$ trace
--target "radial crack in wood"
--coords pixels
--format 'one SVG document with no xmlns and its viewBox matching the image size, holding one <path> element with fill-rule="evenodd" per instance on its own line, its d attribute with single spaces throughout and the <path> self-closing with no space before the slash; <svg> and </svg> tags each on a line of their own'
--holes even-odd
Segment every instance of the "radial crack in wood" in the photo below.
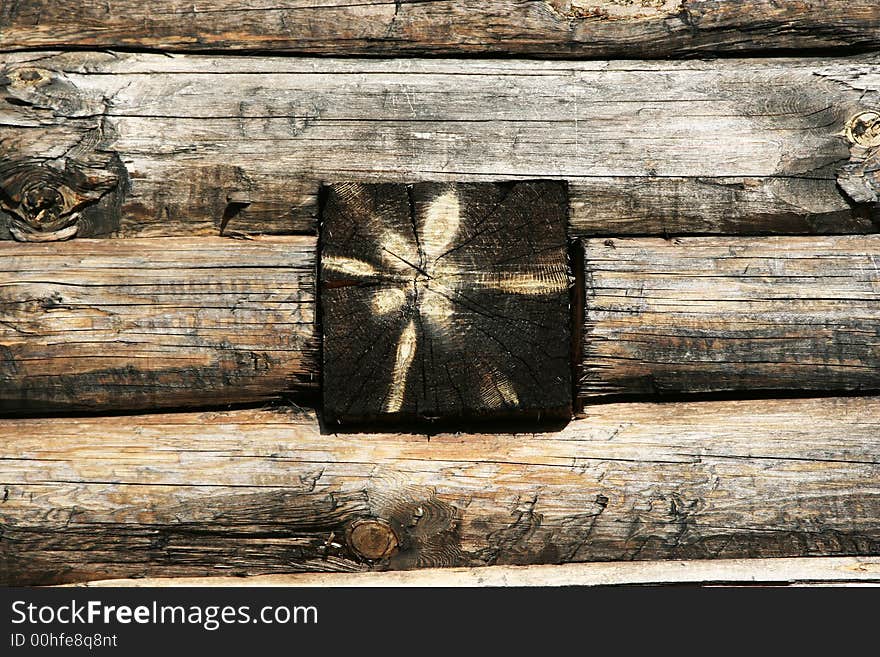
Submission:
<svg viewBox="0 0 880 657">
<path fill-rule="evenodd" d="M 571 410 L 569 280 L 566 246 L 567 197 L 564 183 L 547 181 L 488 184 L 376 184 L 340 183 L 328 186 L 322 216 L 321 249 L 321 298 L 323 333 L 323 389 L 325 418 L 332 423 L 412 419 L 450 419 L 488 417 L 568 418 Z"/>
</svg>

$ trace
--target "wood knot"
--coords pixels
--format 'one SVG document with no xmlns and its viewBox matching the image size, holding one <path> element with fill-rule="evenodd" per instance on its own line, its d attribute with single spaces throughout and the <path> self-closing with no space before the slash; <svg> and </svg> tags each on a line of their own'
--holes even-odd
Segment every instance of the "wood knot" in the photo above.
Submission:
<svg viewBox="0 0 880 657">
<path fill-rule="evenodd" d="M 10 214 L 9 230 L 16 240 L 35 242 L 58 241 L 73 238 L 77 233 L 81 210 L 95 203 L 117 184 L 117 176 L 103 171 L 89 172 L 72 161 L 66 161 L 63 170 L 40 162 L 20 161 L 0 166 L 0 209 Z"/>
<path fill-rule="evenodd" d="M 846 124 L 844 130 L 844 135 L 851 144 L 860 146 L 864 148 L 871 148 L 880 147 L 880 112 L 871 110 L 867 110 L 859 113 L 849 119 Z"/>
<path fill-rule="evenodd" d="M 398 537 L 389 523 L 381 518 L 369 518 L 355 521 L 350 525 L 346 533 L 346 541 L 351 551 L 361 558 L 372 561 L 377 561 L 389 557 L 397 550 L 399 543 Z"/>
<path fill-rule="evenodd" d="M 837 174 L 837 183 L 853 203 L 880 204 L 880 110 L 865 110 L 851 117 L 846 123 L 842 134 L 850 143 L 850 159 Z"/>
<path fill-rule="evenodd" d="M 42 86 L 51 82 L 52 76 L 50 72 L 44 69 L 28 67 L 15 69 L 7 73 L 8 83 L 11 87 L 16 88 L 33 87 Z"/>
</svg>

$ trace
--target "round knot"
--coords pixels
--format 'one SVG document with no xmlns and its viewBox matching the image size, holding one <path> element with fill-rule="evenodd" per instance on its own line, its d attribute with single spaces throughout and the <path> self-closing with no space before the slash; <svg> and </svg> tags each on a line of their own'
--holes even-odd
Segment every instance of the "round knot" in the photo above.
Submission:
<svg viewBox="0 0 880 657">
<path fill-rule="evenodd" d="M 12 71 L 8 74 L 8 78 L 13 88 L 37 87 L 42 86 L 51 82 L 52 76 L 48 70 L 37 68 L 28 67 L 24 68 L 19 68 Z"/>
<path fill-rule="evenodd" d="M 103 179 L 67 160 L 63 169 L 30 160 L 23 160 L 0 167 L 0 209 L 10 215 L 9 228 L 14 238 L 20 241 L 54 241 L 71 238 L 77 234 L 82 209 L 97 202 L 116 182 L 116 177 Z"/>
<path fill-rule="evenodd" d="M 880 112 L 871 110 L 867 110 L 859 113 L 850 118 L 845 125 L 844 134 L 846 138 L 850 143 L 866 148 L 871 148 L 880 146 Z"/>
<path fill-rule="evenodd" d="M 399 544 L 398 537 L 389 523 L 383 519 L 375 518 L 354 521 L 346 532 L 346 539 L 349 547 L 355 554 L 364 559 L 374 561 L 380 560 L 391 556 L 396 550 Z"/>
</svg>

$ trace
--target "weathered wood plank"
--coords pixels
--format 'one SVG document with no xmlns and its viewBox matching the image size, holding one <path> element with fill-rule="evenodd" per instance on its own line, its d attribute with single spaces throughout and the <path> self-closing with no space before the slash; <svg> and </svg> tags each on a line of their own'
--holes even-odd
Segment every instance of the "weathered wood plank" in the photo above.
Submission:
<svg viewBox="0 0 880 657">
<path fill-rule="evenodd" d="M 589 419 L 573 422 L 561 432 L 511 435 L 475 434 L 366 434 L 361 436 L 322 434 L 313 416 L 261 411 L 92 418 L 3 420 L 0 435 L 3 453 L 0 578 L 4 584 L 73 582 L 96 578 L 409 569 L 429 567 L 580 562 L 586 561 L 880 554 L 880 398 L 831 398 L 827 399 L 666 404 L 610 404 L 591 407 Z M 373 536 L 385 535 L 384 558 L 357 557 L 380 544 L 352 539 L 354 523 L 372 523 Z"/>
<path fill-rule="evenodd" d="M 880 390 L 880 236 L 638 239 L 587 240 L 584 245 L 586 303 L 580 395 L 583 400 L 602 395 L 694 393 L 698 392 L 778 390 Z"/>
<path fill-rule="evenodd" d="M 511 566 L 491 566 L 471 568 L 450 568 L 401 571 L 346 573 L 303 573 L 246 577 L 215 576 L 211 577 L 153 578 L 98 580 L 73 585 L 87 587 L 243 587 L 262 586 L 285 587 L 392 587 L 580 586 L 638 585 L 643 584 L 689 584 L 744 583 L 818 585 L 880 584 L 880 557 L 806 557 L 800 558 L 727 559 L 676 561 L 601 562 L 551 565 Z"/>
<path fill-rule="evenodd" d="M 316 239 L 304 236 L 236 240 L 225 238 L 180 238 L 120 240 L 77 240 L 47 244 L 0 243 L 0 412 L 77 410 L 136 409 L 249 402 L 278 398 L 282 393 L 316 387 L 318 376 L 318 337 L 314 323 Z"/>
<path fill-rule="evenodd" d="M 672 55 L 806 49 L 880 47 L 880 10 L 872 0 L 828 0 L 821 2 L 776 2 L 769 0 L 526 0 L 433 0 L 429 1 L 341 0 L 317 3 L 312 0 L 213 0 L 196 4 L 182 0 L 159 0 L 146 4 L 132 0 L 16 0 L 0 7 L 0 49 L 82 46 L 151 48 L 184 51 L 230 49 L 330 54 L 411 54 L 512 53 L 564 57 L 664 57 Z"/>
<path fill-rule="evenodd" d="M 535 178 L 568 180 L 572 202 L 571 228 L 577 235 L 764 233 L 847 233 L 876 231 L 876 210 L 869 204 L 858 205 L 836 184 L 852 153 L 843 129 L 852 115 L 880 105 L 880 69 L 877 54 L 855 58 L 644 62 L 561 62 L 466 60 L 381 60 L 182 56 L 77 52 L 58 55 L 19 53 L 4 56 L 0 109 L 0 158 L 10 170 L 33 169 L 29 179 L 61 177 L 69 169 L 103 173 L 117 186 L 83 210 L 78 237 L 116 234 L 126 236 L 216 235 L 220 231 L 288 233 L 315 232 L 319 184 L 341 180 L 366 182 L 477 181 Z M 4 205 L 27 217 L 38 212 L 11 200 Z M 19 174 L 8 185 L 16 191 L 21 186 Z M 12 236 L 0 221 L 0 237 Z"/>
</svg>

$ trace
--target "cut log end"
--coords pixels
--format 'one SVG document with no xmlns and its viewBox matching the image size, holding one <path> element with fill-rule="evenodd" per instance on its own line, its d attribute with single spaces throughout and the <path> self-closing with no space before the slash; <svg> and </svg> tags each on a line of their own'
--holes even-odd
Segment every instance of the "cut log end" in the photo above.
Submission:
<svg viewBox="0 0 880 657">
<path fill-rule="evenodd" d="M 571 412 L 569 274 L 566 247 L 567 197 L 563 182 L 533 181 L 507 184 L 338 184 L 328 187 L 323 213 L 321 270 L 324 337 L 324 413 L 331 422 L 346 423 L 385 420 L 530 417 L 569 417 Z"/>
</svg>

